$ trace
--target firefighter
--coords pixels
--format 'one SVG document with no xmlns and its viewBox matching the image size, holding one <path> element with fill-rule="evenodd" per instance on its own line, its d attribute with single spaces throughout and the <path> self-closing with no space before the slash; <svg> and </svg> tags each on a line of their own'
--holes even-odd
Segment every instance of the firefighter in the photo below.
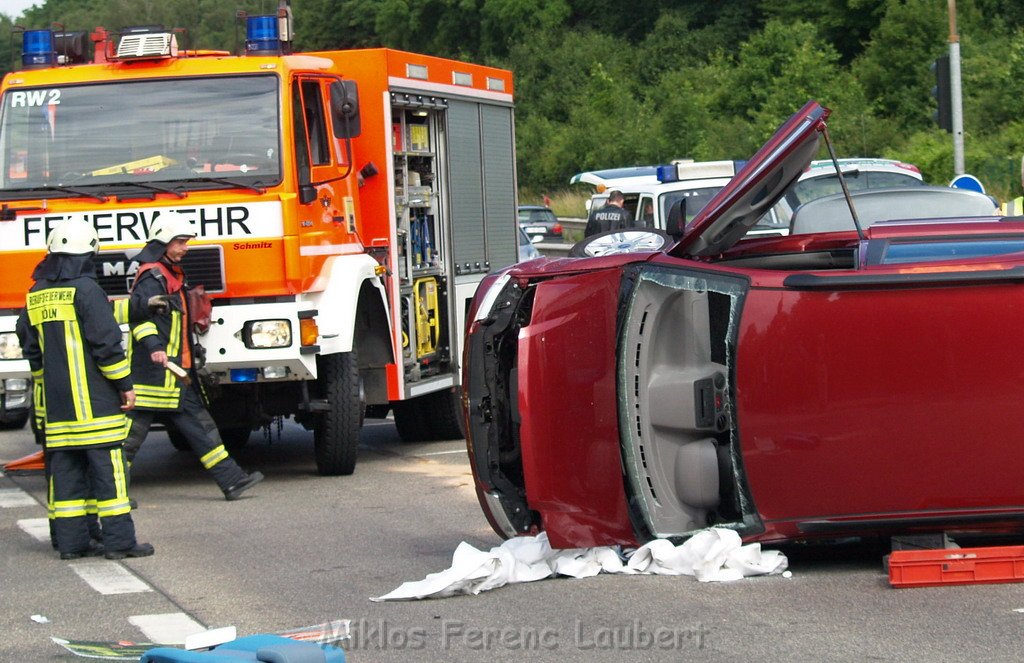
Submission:
<svg viewBox="0 0 1024 663">
<path fill-rule="evenodd" d="M 135 259 L 140 265 L 129 301 L 132 341 L 131 366 L 138 396 L 136 407 L 130 415 L 131 429 L 125 444 L 126 457 L 130 464 L 145 438 L 156 416 L 161 413 L 182 434 L 205 468 L 209 471 L 228 500 L 235 500 L 264 478 L 261 472 L 247 473 L 229 456 L 213 419 L 206 407 L 195 365 L 196 348 L 193 344 L 187 294 L 188 286 L 181 261 L 188 249 L 187 242 L 196 236 L 189 221 L 179 217 L 155 220 L 149 229 L 149 241 Z M 189 373 L 189 380 L 180 380 L 167 368 L 172 362 Z"/>
<path fill-rule="evenodd" d="M 127 491 L 126 468 L 122 446 L 130 426 L 125 413 L 133 408 L 136 399 L 128 363 L 121 344 L 121 331 L 113 316 L 105 294 L 96 279 L 93 258 L 99 243 L 95 228 L 85 221 L 65 221 L 54 228 L 47 240 L 48 254 L 31 275 L 35 282 L 27 294 L 26 305 L 17 322 L 17 332 L 34 377 L 42 383 L 38 399 L 46 405 L 42 419 L 49 467 L 48 508 L 53 517 L 54 533 L 61 560 L 102 554 L 111 559 L 149 556 L 155 552 L 150 544 L 137 542 Z M 87 515 L 93 503 L 101 524 L 102 546 L 91 540 Z"/>
</svg>

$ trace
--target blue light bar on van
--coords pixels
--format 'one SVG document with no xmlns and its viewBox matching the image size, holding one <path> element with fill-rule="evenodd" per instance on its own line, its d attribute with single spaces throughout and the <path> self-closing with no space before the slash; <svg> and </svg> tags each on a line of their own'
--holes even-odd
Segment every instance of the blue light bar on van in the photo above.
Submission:
<svg viewBox="0 0 1024 663">
<path fill-rule="evenodd" d="M 664 166 L 658 166 L 657 175 L 660 182 L 671 182 L 687 180 L 726 178 L 732 178 L 745 162 L 728 160 L 703 162 L 683 161 Z"/>
<path fill-rule="evenodd" d="M 657 180 L 662 183 L 673 182 L 678 181 L 678 169 L 676 165 L 662 165 L 657 167 Z"/>
<path fill-rule="evenodd" d="M 54 45 L 54 34 L 52 30 L 42 29 L 44 30 L 26 30 L 23 35 L 23 46 L 22 65 L 28 68 L 51 66 L 56 65 L 56 51 Z"/>
<path fill-rule="evenodd" d="M 278 19 L 277 15 L 263 15 L 261 16 L 248 16 L 246 24 L 247 30 L 246 49 L 247 54 L 280 54 L 281 46 Z"/>
</svg>

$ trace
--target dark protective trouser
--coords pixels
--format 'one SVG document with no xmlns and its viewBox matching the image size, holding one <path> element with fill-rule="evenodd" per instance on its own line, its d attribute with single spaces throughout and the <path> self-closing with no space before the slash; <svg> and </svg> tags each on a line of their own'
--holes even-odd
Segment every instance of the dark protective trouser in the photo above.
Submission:
<svg viewBox="0 0 1024 663">
<path fill-rule="evenodd" d="M 86 503 L 87 517 L 87 526 L 91 538 L 97 541 L 102 541 L 102 534 L 98 519 L 98 510 L 95 497 L 91 497 L 93 492 L 90 486 L 89 496 Z M 48 500 L 48 519 L 51 544 L 54 549 L 58 549 L 55 527 L 55 515 L 53 505 L 52 492 L 50 490 Z M 51 453 L 44 443 L 44 474 L 48 491 L 51 484 L 50 478 L 51 474 Z"/>
<path fill-rule="evenodd" d="M 136 544 L 135 530 L 127 493 L 127 469 L 121 445 L 108 447 L 76 449 L 51 449 L 49 456 L 50 465 L 49 508 L 53 515 L 54 531 L 58 549 L 62 553 L 75 553 L 87 551 L 90 541 L 88 521 L 89 502 L 94 499 L 101 527 L 104 546 L 108 550 L 123 550 L 133 548 Z"/>
<path fill-rule="evenodd" d="M 203 404 L 195 388 L 190 386 L 182 390 L 181 410 L 164 412 L 137 409 L 129 411 L 128 415 L 131 420 L 131 429 L 124 444 L 126 460 L 131 463 L 146 437 L 155 417 L 159 415 L 171 422 L 186 440 L 202 464 L 211 474 L 223 492 L 235 486 L 244 479 L 247 475 L 229 455 L 223 444 L 214 420 Z"/>
</svg>

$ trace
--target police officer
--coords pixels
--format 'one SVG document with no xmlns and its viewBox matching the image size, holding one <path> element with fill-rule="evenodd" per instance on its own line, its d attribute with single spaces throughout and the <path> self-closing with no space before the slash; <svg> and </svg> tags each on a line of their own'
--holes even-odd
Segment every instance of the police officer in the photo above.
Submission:
<svg viewBox="0 0 1024 663">
<path fill-rule="evenodd" d="M 129 306 L 133 347 L 131 363 L 138 399 L 130 417 L 132 427 L 124 446 L 129 464 L 143 442 L 156 415 L 163 414 L 185 438 L 205 468 L 210 472 L 228 500 L 238 499 L 242 493 L 264 479 L 261 472 L 246 473 L 228 454 L 212 417 L 206 408 L 196 371 L 187 296 L 188 283 L 181 262 L 188 249 L 188 241 L 196 236 L 188 219 L 169 217 L 155 220 L 149 229 L 149 242 L 135 258 L 141 265 L 132 289 Z M 183 383 L 167 367 L 172 363 L 189 372 L 190 379 Z"/>
<path fill-rule="evenodd" d="M 136 399 L 128 363 L 121 344 L 121 333 L 105 294 L 96 279 L 92 257 L 100 245 L 93 225 L 80 221 L 65 221 L 56 226 L 48 237 L 46 258 L 37 266 L 32 276 L 34 283 L 26 298 L 27 305 L 17 320 L 17 332 L 34 377 L 42 385 L 37 397 L 45 412 L 43 422 L 49 466 L 48 508 L 53 515 L 54 534 L 61 559 L 73 559 L 103 553 L 109 560 L 152 555 L 155 549 L 148 543 L 137 543 L 127 491 L 126 466 L 122 448 L 129 426 L 125 413 L 133 408 Z M 86 515 L 93 499 L 101 525 L 103 545 L 91 541 Z"/>
<path fill-rule="evenodd" d="M 589 217 L 585 228 L 584 237 L 595 235 L 612 230 L 620 230 L 631 227 L 633 223 L 633 218 L 631 213 L 623 208 L 624 202 L 624 195 L 619 190 L 611 190 L 609 194 L 607 203 L 596 211 L 592 211 Z"/>
</svg>

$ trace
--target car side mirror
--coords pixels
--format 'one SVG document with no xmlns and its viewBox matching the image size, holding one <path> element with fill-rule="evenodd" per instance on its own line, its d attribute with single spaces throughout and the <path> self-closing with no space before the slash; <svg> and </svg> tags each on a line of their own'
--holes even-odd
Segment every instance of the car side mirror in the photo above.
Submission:
<svg viewBox="0 0 1024 663">
<path fill-rule="evenodd" d="M 332 83 L 330 87 L 330 103 L 335 137 L 343 139 L 358 137 L 361 133 L 359 109 L 358 90 L 356 82 L 351 80 L 339 80 Z"/>
<path fill-rule="evenodd" d="M 666 221 L 666 232 L 677 241 L 681 238 L 685 231 L 686 223 L 686 199 L 682 198 L 673 202 L 670 208 Z"/>
</svg>

